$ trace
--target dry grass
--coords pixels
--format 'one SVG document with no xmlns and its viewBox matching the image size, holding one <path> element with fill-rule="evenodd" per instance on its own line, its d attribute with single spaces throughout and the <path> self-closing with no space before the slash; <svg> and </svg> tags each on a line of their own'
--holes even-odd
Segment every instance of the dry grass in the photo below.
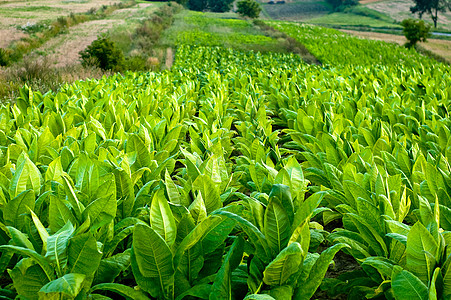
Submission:
<svg viewBox="0 0 451 300">
<path fill-rule="evenodd" d="M 420 46 L 425 49 L 443 58 L 448 62 L 451 63 L 451 41 L 448 40 L 430 39 L 424 43 L 419 43 Z M 404 45 L 407 41 L 404 36 L 388 34 L 372 32 L 366 32 L 346 30 L 340 30 L 343 32 L 363 38 L 383 41 L 387 42 L 396 43 L 400 45 Z"/>
<path fill-rule="evenodd" d="M 10 28 L 8 29 L 0 29 L 0 48 L 4 48 L 11 44 L 11 42 L 18 40 L 27 36 L 28 35 L 14 28 Z"/>
<path fill-rule="evenodd" d="M 46 20 L 53 20 L 59 17 L 68 15 L 71 13 L 83 13 L 88 11 L 92 8 L 97 9 L 104 5 L 110 5 L 122 2 L 119 0 L 106 0 L 84 1 L 72 1 L 50 0 L 37 0 L 33 1 L 8 1 L 5 3 L 0 5 L 0 29 L 7 29 L 11 26 L 21 26 L 25 25 L 29 22 L 35 23 Z"/>
<path fill-rule="evenodd" d="M 83 23 L 70 28 L 69 34 L 60 35 L 46 43 L 41 47 L 37 49 L 37 52 L 44 52 L 48 54 L 48 59 L 52 62 L 55 67 L 63 67 L 79 63 L 79 52 L 83 50 L 95 40 L 100 33 L 105 33 L 115 25 L 119 25 L 117 20 L 111 20 L 105 19 L 103 20 L 97 20 Z"/>
<path fill-rule="evenodd" d="M 377 1 L 365 0 L 360 2 L 363 4 L 367 4 L 367 7 L 388 15 L 397 21 L 401 21 L 407 18 L 418 18 L 418 15 L 412 15 L 410 12 L 410 7 L 415 5 L 414 4 L 413 0 L 387 0 Z M 441 27 L 445 29 L 451 30 L 451 12 L 445 13 L 439 13 L 438 27 Z M 431 20 L 430 16 L 424 14 L 423 19 L 428 21 L 432 21 Z M 366 1 L 368 3 L 362 3 Z"/>
</svg>

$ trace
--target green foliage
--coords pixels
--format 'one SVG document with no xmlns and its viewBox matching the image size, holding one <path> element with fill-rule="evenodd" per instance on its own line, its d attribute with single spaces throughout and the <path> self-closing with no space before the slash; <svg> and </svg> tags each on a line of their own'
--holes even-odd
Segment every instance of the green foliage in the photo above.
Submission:
<svg viewBox="0 0 451 300">
<path fill-rule="evenodd" d="M 449 67 L 432 61 L 404 48 L 350 38 L 332 30 L 280 22 L 277 26 L 319 53 L 325 64 L 321 66 L 304 64 L 300 57 L 292 54 L 246 52 L 218 47 L 179 45 L 173 69 L 164 72 L 126 73 L 65 85 L 56 93 L 42 94 L 24 86 L 14 103 L 0 106 L 0 269 L 2 276 L 1 297 L 34 299 L 45 298 L 93 299 L 120 296 L 133 299 L 312 299 L 319 287 L 331 294 L 345 294 L 354 299 L 429 299 L 449 299 L 451 295 L 451 181 L 451 123 L 447 108 L 450 104 Z M 325 273 L 344 257 L 353 270 L 334 277 L 335 272 Z M 246 21 L 216 20 L 217 24 L 228 23 L 247 29 Z M 353 64 L 342 56 L 347 47 L 357 56 Z M 321 49 L 321 44 L 336 45 L 331 49 Z M 371 46 L 382 57 L 372 57 Z"/>
<path fill-rule="evenodd" d="M 187 7 L 192 10 L 199 11 L 209 10 L 213 12 L 218 12 L 220 13 L 229 11 L 233 2 L 233 0 L 188 0 Z"/>
<path fill-rule="evenodd" d="M 116 45 L 106 37 L 99 37 L 94 41 L 84 50 L 79 53 L 83 66 L 95 66 L 100 68 L 104 70 L 109 70 L 118 71 L 123 68 L 125 59 L 122 51 L 116 47 Z"/>
<path fill-rule="evenodd" d="M 258 18 L 260 14 L 261 10 L 260 5 L 256 2 L 253 0 L 243 0 L 238 2 L 237 3 L 237 10 L 238 14 L 252 18 Z"/>
<path fill-rule="evenodd" d="M 429 24 L 427 24 L 422 20 L 405 19 L 400 23 L 403 27 L 403 32 L 408 41 L 406 45 L 408 47 L 414 47 L 419 42 L 426 42 L 427 38 L 428 38 L 431 27 Z"/>
<path fill-rule="evenodd" d="M 333 9 L 337 11 L 345 9 L 347 7 L 354 6 L 359 4 L 358 0 L 327 0 L 327 4 L 328 2 L 333 8 Z"/>
</svg>

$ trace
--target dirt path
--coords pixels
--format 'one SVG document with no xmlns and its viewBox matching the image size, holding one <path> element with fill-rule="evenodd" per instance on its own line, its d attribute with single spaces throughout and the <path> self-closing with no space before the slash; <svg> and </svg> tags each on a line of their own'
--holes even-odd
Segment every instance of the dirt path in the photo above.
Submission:
<svg viewBox="0 0 451 300">
<path fill-rule="evenodd" d="M 438 55 L 443 58 L 447 61 L 451 63 L 451 41 L 447 40 L 434 39 L 430 39 L 425 43 L 419 43 L 421 47 Z M 388 42 L 396 43 L 403 46 L 406 42 L 405 36 L 371 32 L 367 32 L 347 30 L 340 30 L 343 32 L 363 38 L 383 41 Z"/>
<path fill-rule="evenodd" d="M 172 48 L 168 47 L 170 48 L 167 48 L 166 53 L 165 68 L 167 69 L 171 69 L 172 66 L 174 61 L 174 57 Z"/>
</svg>

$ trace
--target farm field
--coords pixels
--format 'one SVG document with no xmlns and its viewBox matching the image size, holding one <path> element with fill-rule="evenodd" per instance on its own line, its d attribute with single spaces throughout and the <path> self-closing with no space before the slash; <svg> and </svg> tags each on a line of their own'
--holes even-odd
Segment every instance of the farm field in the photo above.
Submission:
<svg viewBox="0 0 451 300">
<path fill-rule="evenodd" d="M 115 3 L 120 3 L 120 1 L 112 0 L 81 1 L 49 0 L 35 0 L 31 1 L 2 1 L 0 4 L 0 47 L 7 47 L 12 41 L 17 40 L 23 37 L 17 29 L 17 27 L 25 26 L 42 22 L 49 22 L 55 20 L 59 17 L 66 16 L 72 13 L 83 13 L 87 12 L 91 9 L 98 9 L 104 5 L 111 5 Z"/>
<path fill-rule="evenodd" d="M 126 32 L 130 33 L 134 31 L 142 19 L 149 15 L 159 7 L 154 3 L 149 4 L 143 3 L 130 8 L 121 9 L 114 12 L 106 18 L 99 20 L 88 21 L 70 28 L 67 33 L 59 35 L 34 51 L 40 53 L 45 53 L 47 58 L 54 67 L 62 67 L 79 64 L 80 59 L 79 52 L 83 50 L 95 40 L 101 34 L 107 34 L 110 32 Z M 126 42 L 130 43 L 130 39 Z"/>
<path fill-rule="evenodd" d="M 421 47 L 436 54 L 445 59 L 451 64 L 451 41 L 447 40 L 430 39 L 430 37 L 426 43 L 419 43 L 420 47 Z M 404 45 L 406 41 L 405 37 L 398 35 L 388 34 L 373 32 L 358 31 L 346 30 L 340 30 L 340 31 L 363 38 L 371 39 L 393 43 L 396 43 L 400 45 Z"/>
<path fill-rule="evenodd" d="M 262 23 L 241 19 L 235 13 L 219 14 L 182 11 L 173 18 L 172 26 L 162 32 L 157 46 L 175 54 L 167 68 L 158 71 L 122 72 L 61 85 L 57 90 L 45 92 L 23 86 L 15 100 L 0 105 L 0 299 L 106 299 L 169 300 L 213 299 L 242 300 L 335 299 L 444 300 L 451 299 L 451 175 L 450 66 L 397 44 L 361 38 L 333 29 L 307 24 L 273 20 Z M 125 35 L 158 6 L 153 3 L 138 10 L 133 7 L 116 11 L 104 20 L 115 21 L 114 30 Z M 64 33 L 42 45 L 38 52 L 50 52 L 64 44 Z M 88 22 L 71 27 L 71 34 L 92 31 Z"/>
</svg>

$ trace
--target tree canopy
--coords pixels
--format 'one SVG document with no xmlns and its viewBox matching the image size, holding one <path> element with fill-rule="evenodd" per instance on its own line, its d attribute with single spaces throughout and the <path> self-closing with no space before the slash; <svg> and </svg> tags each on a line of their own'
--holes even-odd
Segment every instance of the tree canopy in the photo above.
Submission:
<svg viewBox="0 0 451 300">
<path fill-rule="evenodd" d="M 429 14 L 434 24 L 434 27 L 437 28 L 438 18 L 438 12 L 444 12 L 451 9 L 451 0 L 413 0 L 415 5 L 410 8 L 412 13 L 418 13 L 420 18 L 425 14 Z"/>
<path fill-rule="evenodd" d="M 188 0 L 188 7 L 189 9 L 199 11 L 210 10 L 214 12 L 225 12 L 229 11 L 234 0 Z"/>
</svg>

